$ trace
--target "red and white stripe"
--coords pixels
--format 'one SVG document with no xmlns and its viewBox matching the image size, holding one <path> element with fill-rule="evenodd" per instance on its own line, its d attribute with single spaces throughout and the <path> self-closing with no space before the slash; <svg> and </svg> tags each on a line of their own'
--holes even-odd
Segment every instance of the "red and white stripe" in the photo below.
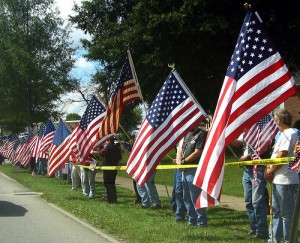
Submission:
<svg viewBox="0 0 300 243">
<path fill-rule="evenodd" d="M 202 189 L 202 192 L 197 203 L 197 208 L 211 206 L 219 203 L 224 172 L 224 151 L 227 146 L 243 132 L 245 128 L 249 128 L 256 122 L 274 109 L 296 91 L 293 78 L 278 53 L 277 53 L 262 62 L 261 64 L 254 67 L 236 82 L 233 78 L 226 77 L 221 91 L 210 132 L 209 132 L 206 143 L 194 180 L 194 184 Z"/>
</svg>

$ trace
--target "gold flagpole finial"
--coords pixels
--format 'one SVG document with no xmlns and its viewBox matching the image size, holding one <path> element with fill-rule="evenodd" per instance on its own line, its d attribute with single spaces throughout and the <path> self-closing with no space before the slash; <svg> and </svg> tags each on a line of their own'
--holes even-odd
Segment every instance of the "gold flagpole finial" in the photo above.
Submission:
<svg viewBox="0 0 300 243">
<path fill-rule="evenodd" d="M 175 64 L 173 62 L 172 64 L 168 64 L 168 67 L 172 69 L 172 71 L 175 70 Z"/>
<path fill-rule="evenodd" d="M 244 7 L 247 11 L 248 10 L 251 8 L 251 4 L 247 3 L 244 3 Z"/>
</svg>

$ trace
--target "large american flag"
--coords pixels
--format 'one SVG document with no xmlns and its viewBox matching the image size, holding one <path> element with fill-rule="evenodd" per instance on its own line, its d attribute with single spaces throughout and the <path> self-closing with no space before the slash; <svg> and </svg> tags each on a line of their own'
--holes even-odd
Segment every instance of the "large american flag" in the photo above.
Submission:
<svg viewBox="0 0 300 243">
<path fill-rule="evenodd" d="M 197 103 L 179 75 L 176 71 L 172 71 L 163 85 L 143 121 L 137 137 L 129 157 L 126 172 L 136 180 L 139 185 L 143 185 L 155 170 L 158 164 L 171 148 L 175 147 L 176 143 L 205 118 L 206 114 L 202 107 Z"/>
<path fill-rule="evenodd" d="M 69 139 L 71 132 L 70 130 L 61 119 L 60 121 L 55 132 L 52 143 L 49 155 L 49 176 L 51 176 L 68 161 L 70 155 L 69 144 Z"/>
<path fill-rule="evenodd" d="M 200 208 L 218 204 L 220 199 L 224 170 L 225 148 L 246 129 L 251 127 L 257 121 L 277 107 L 281 103 L 297 91 L 296 90 L 292 76 L 278 52 L 269 38 L 258 14 L 251 9 L 247 13 L 239 35 L 237 43 L 231 59 L 221 91 L 210 131 L 207 138 L 202 157 L 201 157 L 194 180 L 195 185 L 203 189 L 197 202 L 197 207 Z"/>
<path fill-rule="evenodd" d="M 245 142 L 249 145 L 251 150 L 255 150 L 252 156 L 252 159 L 260 159 L 260 155 L 267 151 L 273 139 L 276 135 L 279 130 L 278 126 L 271 115 L 269 113 L 253 125 L 249 130 L 245 132 L 244 137 Z"/>
<path fill-rule="evenodd" d="M 55 127 L 51 119 L 50 118 L 46 126 L 46 130 L 44 136 L 41 141 L 40 148 L 40 152 L 47 153 L 49 153 L 50 147 L 52 143 L 55 132 Z"/>
<path fill-rule="evenodd" d="M 90 153 L 94 146 L 98 146 L 105 142 L 109 137 L 113 136 L 113 134 L 110 134 L 101 138 L 100 140 L 96 141 L 98 132 L 106 113 L 105 109 L 97 97 L 93 95 L 80 121 L 79 125 L 73 130 L 69 143 L 70 149 L 74 151 L 78 160 L 84 162 L 88 157 Z"/>
<path fill-rule="evenodd" d="M 123 107 L 127 104 L 135 100 L 141 100 L 141 94 L 138 87 L 136 79 L 134 77 L 128 58 L 126 58 L 125 62 L 120 72 L 118 79 L 112 85 L 110 93 L 110 99 L 108 104 L 107 109 L 106 115 L 99 130 L 99 137 L 100 139 L 106 135 L 115 133 L 118 130 L 120 118 L 121 118 Z"/>
</svg>

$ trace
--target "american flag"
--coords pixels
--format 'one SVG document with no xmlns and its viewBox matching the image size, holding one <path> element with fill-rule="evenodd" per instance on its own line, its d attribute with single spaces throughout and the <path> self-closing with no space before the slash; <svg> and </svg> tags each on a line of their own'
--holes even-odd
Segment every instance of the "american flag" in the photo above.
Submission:
<svg viewBox="0 0 300 243">
<path fill-rule="evenodd" d="M 179 75 L 176 71 L 172 71 L 163 85 L 148 112 L 142 124 L 135 142 L 134 144 L 127 163 L 127 173 L 135 179 L 139 185 L 143 185 L 153 173 L 157 165 L 170 149 L 174 147 L 176 143 L 205 118 L 206 114 L 202 107 L 197 103 Z"/>
<path fill-rule="evenodd" d="M 38 132 L 35 136 L 35 141 L 34 139 L 35 143 L 34 142 L 33 147 L 31 153 L 31 157 L 39 158 L 40 154 L 41 139 L 42 139 L 46 131 L 46 126 L 43 124 L 41 124 Z"/>
<path fill-rule="evenodd" d="M 270 40 L 263 26 L 258 13 L 250 9 L 247 13 L 239 35 L 237 43 L 231 59 L 221 91 L 210 131 L 207 138 L 202 157 L 198 166 L 194 180 L 194 184 L 203 189 L 197 202 L 197 208 L 206 207 L 219 204 L 224 171 L 225 148 L 246 129 L 249 128 L 257 121 L 277 107 L 282 102 L 295 93 L 296 89 L 292 76 L 281 57 Z"/>
<path fill-rule="evenodd" d="M 265 116 L 253 125 L 249 130 L 245 132 L 244 137 L 245 142 L 249 145 L 251 150 L 255 149 L 255 151 L 252 156 L 252 159 L 260 159 L 260 157 L 259 156 L 263 154 L 268 148 L 273 139 L 276 135 L 279 130 L 278 126 L 270 114 L 268 114 Z"/>
<path fill-rule="evenodd" d="M 120 118 L 121 118 L 123 107 L 127 104 L 135 100 L 141 100 L 141 96 L 137 82 L 133 75 L 133 73 L 128 58 L 126 58 L 125 62 L 120 72 L 118 79 L 113 84 L 111 88 L 109 104 L 108 103 L 107 111 L 106 115 L 99 130 L 99 137 L 100 139 L 106 135 L 115 133 L 118 130 Z"/>
<path fill-rule="evenodd" d="M 18 137 L 16 134 L 12 134 L 6 143 L 4 147 L 4 149 L 2 153 L 3 157 L 4 157 L 10 160 L 12 159 L 12 155 L 14 150 L 13 149 L 16 142 L 19 138 Z"/>
<path fill-rule="evenodd" d="M 112 134 L 102 137 L 100 140 L 96 141 L 98 132 L 106 113 L 104 106 L 101 103 L 96 96 L 93 95 L 80 121 L 79 125 L 74 129 L 70 138 L 69 145 L 70 149 L 74 151 L 78 160 L 83 162 L 87 159 L 93 147 L 101 144 L 105 142 L 109 137 L 113 136 Z"/>
<path fill-rule="evenodd" d="M 55 132 L 55 127 L 51 119 L 50 118 L 46 126 L 46 130 L 44 136 L 41 141 L 40 150 L 40 152 L 47 153 L 49 153 L 50 147 L 52 143 Z"/>
<path fill-rule="evenodd" d="M 30 143 L 34 135 L 34 131 L 32 130 L 30 130 L 28 135 L 25 138 L 25 140 L 21 148 L 23 149 L 18 152 L 21 153 L 17 155 L 18 158 L 20 163 L 24 166 L 27 166 L 29 162 L 31 157 L 31 152 L 30 154 L 31 148 L 31 143 Z"/>
<path fill-rule="evenodd" d="M 68 161 L 70 155 L 69 144 L 69 139 L 71 132 L 70 130 L 61 119 L 60 121 L 55 132 L 52 143 L 49 155 L 49 176 L 51 176 Z"/>
<path fill-rule="evenodd" d="M 289 169 L 294 170 L 296 170 L 299 174 L 300 170 L 299 172 L 300 167 L 299 169 L 300 163 L 300 131 L 298 129 L 294 129 L 296 130 L 298 135 L 298 139 L 295 145 L 294 151 L 295 157 L 292 161 L 289 162 Z"/>
</svg>

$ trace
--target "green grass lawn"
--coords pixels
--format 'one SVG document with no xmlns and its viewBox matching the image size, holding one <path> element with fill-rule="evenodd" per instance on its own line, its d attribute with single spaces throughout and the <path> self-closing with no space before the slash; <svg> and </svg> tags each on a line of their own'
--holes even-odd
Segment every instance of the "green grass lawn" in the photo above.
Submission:
<svg viewBox="0 0 300 243">
<path fill-rule="evenodd" d="M 217 207 L 212 207 L 207 209 L 209 227 L 205 229 L 196 227 L 187 226 L 186 223 L 178 223 L 174 222 L 174 217 L 169 205 L 169 198 L 161 197 L 163 208 L 158 210 L 148 209 L 143 209 L 138 205 L 134 204 L 135 198 L 132 191 L 119 187 L 117 188 L 118 196 L 118 204 L 112 205 L 102 202 L 100 198 L 104 191 L 102 182 L 96 182 L 96 197 L 93 201 L 82 195 L 81 190 L 75 191 L 71 190 L 71 185 L 65 180 L 61 180 L 38 175 L 33 180 L 27 169 L 18 169 L 9 164 L 0 166 L 0 172 L 4 173 L 16 180 L 32 191 L 42 192 L 42 198 L 60 207 L 69 212 L 98 229 L 103 230 L 121 241 L 132 242 L 263 242 L 265 241 L 253 240 L 247 235 L 248 229 L 248 219 L 246 213 Z M 225 177 L 223 185 L 223 193 L 228 195 L 243 196 L 241 183 L 242 169 L 236 166 L 228 166 L 225 170 Z M 173 179 L 173 170 L 164 170 L 163 175 L 158 171 L 155 182 L 160 183 L 165 181 L 168 185 L 172 185 Z M 162 164 L 170 163 L 170 159 L 167 158 Z M 125 171 L 117 174 L 127 176 Z"/>
</svg>

